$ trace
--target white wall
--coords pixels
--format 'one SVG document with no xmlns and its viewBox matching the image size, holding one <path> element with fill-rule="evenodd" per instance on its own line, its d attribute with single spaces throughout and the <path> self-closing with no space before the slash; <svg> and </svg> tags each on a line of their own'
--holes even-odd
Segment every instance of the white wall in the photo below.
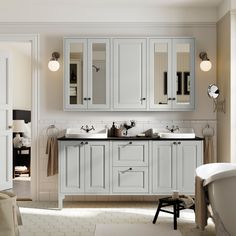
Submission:
<svg viewBox="0 0 236 236">
<path fill-rule="evenodd" d="M 190 126 L 195 128 L 198 135 L 201 135 L 202 128 L 208 123 L 216 130 L 216 115 L 213 111 L 213 102 L 208 96 L 206 91 L 209 84 L 216 82 L 216 27 L 214 24 L 187 26 L 173 26 L 166 24 L 163 27 L 157 24 L 152 24 L 142 27 L 138 24 L 118 24 L 113 27 L 113 24 L 98 24 L 86 24 L 60 25 L 54 24 L 54 27 L 47 26 L 47 28 L 42 29 L 40 34 L 41 62 L 40 95 L 40 132 L 41 136 L 40 151 L 40 177 L 40 200 L 55 200 L 56 196 L 56 189 L 57 177 L 46 178 L 47 157 L 45 154 L 45 132 L 49 124 L 55 123 L 60 130 L 67 127 L 79 127 L 83 124 L 93 124 L 97 127 L 101 127 L 107 125 L 111 125 L 114 120 L 120 122 L 127 120 L 134 119 L 139 122 L 136 132 L 144 130 L 151 127 L 161 126 L 165 127 L 166 124 L 178 123 L 182 126 Z M 79 36 L 82 35 L 115 35 L 119 36 L 130 35 L 139 35 L 148 36 L 152 35 L 163 36 L 191 36 L 196 38 L 196 108 L 194 112 L 63 112 L 63 72 L 62 68 L 56 73 L 50 72 L 47 68 L 47 63 L 52 51 L 59 51 L 62 55 L 63 40 L 63 36 L 73 35 Z M 206 73 L 200 71 L 199 66 L 200 60 L 198 56 L 202 50 L 206 50 L 213 64 L 212 70 Z M 60 62 L 63 62 L 63 58 L 60 58 Z"/>
<path fill-rule="evenodd" d="M 155 24 L 151 24 L 147 27 L 139 27 L 139 24 L 129 24 L 112 27 L 112 24 L 105 24 L 100 27 L 97 24 L 94 28 L 93 24 L 86 24 L 85 28 L 83 24 L 78 24 L 78 26 L 64 28 L 55 26 L 53 29 L 49 27 L 47 29 L 48 32 L 43 32 L 40 36 L 41 46 L 42 67 L 40 83 L 42 88 L 41 90 L 40 107 L 41 119 L 53 119 L 57 117 L 61 119 L 75 119 L 96 120 L 113 119 L 114 116 L 117 119 L 128 119 L 132 118 L 149 120 L 152 119 L 166 119 L 167 115 L 171 119 L 216 119 L 216 115 L 213 111 L 212 105 L 212 101 L 207 95 L 206 91 L 209 84 L 216 82 L 216 30 L 215 25 L 210 25 L 187 27 L 186 26 L 180 27 L 172 27 L 165 24 L 163 28 Z M 126 35 L 138 35 L 177 36 L 192 36 L 196 38 L 196 108 L 194 112 L 184 112 L 180 113 L 176 112 L 136 112 L 133 118 L 133 113 L 125 112 L 102 112 L 98 113 L 90 112 L 63 112 L 63 72 L 62 67 L 58 72 L 54 73 L 47 70 L 47 63 L 52 51 L 59 51 L 62 55 L 63 47 L 63 36 L 76 35 L 108 35 L 107 32 L 111 35 L 123 36 Z M 199 53 L 204 50 L 206 50 L 213 64 L 212 70 L 206 73 L 202 72 L 199 68 L 200 58 L 198 57 Z M 61 63 L 64 58 L 60 58 Z"/>
<path fill-rule="evenodd" d="M 188 22 L 216 22 L 217 18 L 217 11 L 216 7 L 209 7 L 206 1 L 203 7 L 200 7 L 201 4 L 191 6 L 186 2 L 186 6 L 179 4 L 168 3 L 169 1 L 162 1 L 165 3 L 160 5 L 160 1 L 139 1 L 135 0 L 123 1 L 119 1 L 83 0 L 78 1 L 72 0 L 48 1 L 30 0 L 32 1 L 25 0 L 20 1 L 2 1 L 0 11 L 0 22 Z"/>
<path fill-rule="evenodd" d="M 14 43 L 0 42 L 0 50 L 8 51 L 10 54 L 10 67 L 11 69 L 10 74 L 12 78 L 13 84 L 12 82 L 13 88 L 13 109 L 22 109 L 31 110 L 31 47 L 30 43 Z"/>
<path fill-rule="evenodd" d="M 60 130 L 69 127 L 81 126 L 81 124 L 93 124 L 99 127 L 107 125 L 111 126 L 113 120 L 120 122 L 135 119 L 138 125 L 136 132 L 144 130 L 151 127 L 164 127 L 168 124 L 178 124 L 182 127 L 195 127 L 197 135 L 201 135 L 202 129 L 208 123 L 216 130 L 216 115 L 213 111 L 213 105 L 212 101 L 207 95 L 207 88 L 209 84 L 216 82 L 216 25 L 213 23 L 162 23 L 132 23 L 129 22 L 125 23 L 30 23 L 14 24 L 16 23 L 1 24 L 0 33 L 16 33 L 39 33 L 40 37 L 39 53 L 40 57 L 40 67 L 39 114 L 39 129 L 40 135 L 39 140 L 39 196 L 40 200 L 56 200 L 57 194 L 57 177 L 46 177 L 47 157 L 45 154 L 46 129 L 50 124 L 55 123 Z M 63 67 L 60 68 L 58 72 L 53 72 L 49 71 L 47 65 L 53 51 L 57 51 L 61 53 L 60 63 L 63 64 L 63 37 L 68 36 L 91 36 L 99 35 L 104 36 L 186 36 L 195 37 L 196 41 L 196 53 L 195 57 L 196 61 L 196 81 L 195 85 L 196 91 L 196 109 L 192 112 L 63 112 Z M 205 73 L 199 70 L 200 59 L 198 55 L 203 50 L 207 52 L 213 66 L 211 71 Z"/>
</svg>

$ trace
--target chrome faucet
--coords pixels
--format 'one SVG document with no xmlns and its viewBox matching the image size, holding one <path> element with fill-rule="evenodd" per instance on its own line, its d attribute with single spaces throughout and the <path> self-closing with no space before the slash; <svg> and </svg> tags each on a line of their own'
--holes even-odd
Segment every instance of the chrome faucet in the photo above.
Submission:
<svg viewBox="0 0 236 236">
<path fill-rule="evenodd" d="M 172 126 L 170 129 L 167 125 L 166 128 L 166 129 L 170 131 L 171 133 L 175 133 L 173 132 L 177 130 L 179 131 L 179 127 L 177 126 L 172 125 Z"/>
<path fill-rule="evenodd" d="M 84 126 L 81 126 L 82 131 L 83 130 L 87 132 L 85 133 L 89 133 L 91 130 L 95 130 L 95 129 L 92 124 L 91 128 L 90 129 L 88 125 L 86 125 L 84 129 Z"/>
<path fill-rule="evenodd" d="M 128 133 L 128 129 L 132 129 L 130 128 L 135 127 L 136 123 L 134 120 L 130 120 L 130 125 L 129 125 L 126 123 L 123 125 L 125 129 L 125 131 L 124 135 L 127 135 Z"/>
</svg>

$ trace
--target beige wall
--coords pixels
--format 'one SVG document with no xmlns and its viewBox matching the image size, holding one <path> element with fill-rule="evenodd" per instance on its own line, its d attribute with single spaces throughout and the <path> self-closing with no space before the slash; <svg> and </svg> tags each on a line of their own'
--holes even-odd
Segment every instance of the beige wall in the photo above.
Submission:
<svg viewBox="0 0 236 236">
<path fill-rule="evenodd" d="M 230 77 L 231 79 L 230 68 L 230 52 L 231 48 L 230 43 L 231 45 L 230 34 L 230 13 L 227 13 L 222 19 L 218 21 L 217 26 L 217 85 L 219 86 L 220 92 L 219 100 L 225 99 L 226 103 L 225 104 L 225 113 L 221 112 L 217 112 L 217 130 L 218 134 L 217 141 L 217 154 L 219 162 L 230 162 L 231 156 L 230 158 L 231 136 L 231 112 L 230 105 L 231 95 L 230 90 L 231 84 Z"/>
<path fill-rule="evenodd" d="M 236 76 L 236 11 L 231 11 L 231 56 L 230 54 L 231 60 L 231 106 L 231 162 L 232 162 L 236 163 L 236 117 L 236 78 L 235 80 Z"/>
</svg>

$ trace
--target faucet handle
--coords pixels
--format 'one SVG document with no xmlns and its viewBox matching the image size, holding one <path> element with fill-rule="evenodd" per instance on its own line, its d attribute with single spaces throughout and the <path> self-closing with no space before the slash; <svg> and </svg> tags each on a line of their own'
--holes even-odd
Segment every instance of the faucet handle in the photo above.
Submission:
<svg viewBox="0 0 236 236">
<path fill-rule="evenodd" d="M 134 127 L 136 124 L 135 120 L 130 120 L 131 124 L 131 127 Z"/>
</svg>

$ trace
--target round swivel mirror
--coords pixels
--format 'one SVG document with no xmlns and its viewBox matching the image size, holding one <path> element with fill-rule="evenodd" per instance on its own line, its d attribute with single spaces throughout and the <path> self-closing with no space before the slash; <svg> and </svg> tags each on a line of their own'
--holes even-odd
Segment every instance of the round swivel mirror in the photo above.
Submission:
<svg viewBox="0 0 236 236">
<path fill-rule="evenodd" d="M 214 99 L 216 99 L 219 95 L 220 94 L 219 89 L 215 84 L 211 84 L 211 86 L 210 84 L 207 91 L 209 96 L 210 97 Z"/>
</svg>

